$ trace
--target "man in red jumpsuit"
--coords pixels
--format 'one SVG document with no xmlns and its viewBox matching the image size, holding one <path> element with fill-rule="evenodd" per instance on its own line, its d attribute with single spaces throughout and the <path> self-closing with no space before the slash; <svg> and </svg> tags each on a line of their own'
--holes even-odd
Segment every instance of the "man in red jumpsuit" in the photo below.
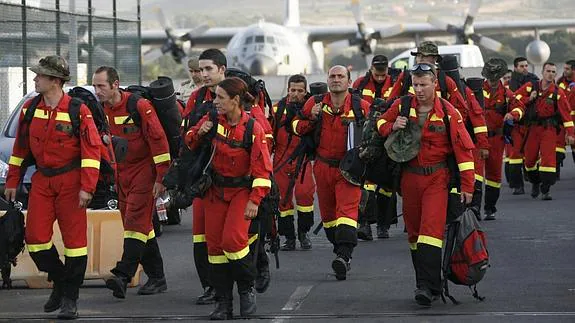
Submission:
<svg viewBox="0 0 575 323">
<path fill-rule="evenodd" d="M 102 143 L 90 111 L 84 104 L 80 105 L 80 136 L 75 136 L 70 130 L 72 125 L 68 111 L 71 98 L 61 90 L 65 82 L 70 80 L 70 74 L 67 62 L 59 56 L 48 56 L 40 60 L 39 64 L 32 66 L 31 70 L 37 74 L 34 79 L 36 91 L 41 97 L 37 104 L 33 118 L 29 124 L 23 122 L 24 115 L 34 99 L 28 100 L 23 107 L 12 155 L 8 161 L 9 169 L 7 176 L 5 194 L 8 201 L 15 201 L 16 189 L 26 170 L 26 162 L 29 156 L 35 158 L 37 171 L 32 177 L 32 186 L 29 196 L 25 240 L 31 257 L 40 271 L 48 272 L 48 280 L 54 283 L 52 292 L 48 301 L 44 306 L 44 312 L 51 312 L 61 308 L 58 319 L 74 319 L 78 316 L 76 303 L 87 265 L 87 225 L 86 208 L 92 198 L 98 181 Z M 64 245 L 65 264 L 61 262 L 58 252 L 52 241 L 52 233 L 53 224 L 57 219 Z"/>
<path fill-rule="evenodd" d="M 317 126 L 321 126 L 321 134 L 316 152 L 316 159 L 313 169 L 315 178 L 320 180 L 316 182 L 319 205 L 323 224 L 328 239 L 333 245 L 333 251 L 337 255 L 332 263 L 332 267 L 338 280 L 345 280 L 350 267 L 353 249 L 357 244 L 357 228 L 358 210 L 361 194 L 360 188 L 347 181 L 342 175 L 339 169 L 339 165 L 347 150 L 348 125 L 356 120 L 352 107 L 352 96 L 347 89 L 351 86 L 350 72 L 344 67 L 339 65 L 330 68 L 328 75 L 328 84 L 329 92 L 323 96 L 323 100 L 316 104 L 313 97 L 309 99 L 304 106 L 301 117 L 296 117 L 292 123 L 295 135 L 301 135 L 311 132 Z M 366 117 L 370 104 L 361 99 L 361 109 Z"/>
<path fill-rule="evenodd" d="M 225 79 L 225 74 L 227 63 L 225 55 L 219 49 L 207 49 L 199 55 L 199 67 L 203 81 L 203 86 L 192 93 L 188 101 L 183 115 L 185 127 L 184 128 L 184 133 L 197 123 L 203 116 L 206 112 L 199 108 L 201 104 L 205 103 L 210 104 L 215 98 L 215 89 L 218 83 Z M 193 240 L 194 263 L 204 292 L 196 299 L 196 304 L 201 305 L 214 303 L 215 291 L 209 277 L 209 271 L 208 252 L 205 233 L 205 215 L 204 202 L 199 198 L 195 198 L 192 205 L 193 211 L 193 222 L 192 226 Z"/>
<path fill-rule="evenodd" d="M 415 301 L 422 306 L 430 306 L 432 301 L 441 294 L 441 275 L 442 245 L 446 220 L 450 170 L 448 166 L 448 155 L 453 153 L 461 176 L 461 198 L 463 203 L 471 202 L 474 183 L 474 166 L 472 152 L 474 146 L 464 126 L 461 116 L 449 102 L 438 97 L 435 90 L 437 81 L 435 66 L 428 64 L 416 64 L 412 69 L 412 81 L 415 92 L 410 104 L 409 118 L 400 116 L 401 102 L 397 100 L 378 122 L 378 130 L 382 136 L 387 137 L 394 131 L 405 128 L 408 123 L 414 123 L 414 127 L 421 127 L 421 138 L 420 147 L 415 158 L 408 162 L 402 173 L 401 186 L 403 201 L 403 213 L 408 233 L 408 238 L 415 270 L 417 288 L 415 292 Z M 445 110 L 449 116 L 449 127 L 444 124 Z M 446 134 L 449 128 L 450 134 Z"/>
<path fill-rule="evenodd" d="M 481 159 L 475 158 L 475 177 L 482 179 L 485 184 L 485 220 L 495 220 L 496 216 L 496 204 L 500 194 L 501 182 L 501 167 L 505 146 L 503 134 L 504 121 L 512 119 L 515 124 L 524 116 L 524 108 L 522 103 L 515 99 L 513 92 L 504 86 L 501 77 L 507 72 L 507 64 L 504 60 L 497 58 L 493 58 L 485 63 L 482 74 L 486 79 L 483 84 L 484 106 L 489 138 L 489 156 L 485 161 Z M 481 203 L 482 190 L 477 193 L 477 189 L 474 193 L 474 200 L 476 199 L 475 194 L 479 194 L 478 202 Z"/>
<path fill-rule="evenodd" d="M 556 68 L 554 63 L 546 62 L 543 67 L 543 79 L 539 82 L 528 82 L 516 91 L 516 98 L 525 104 L 534 103 L 526 109 L 526 124 L 528 128 L 525 141 L 525 167 L 529 180 L 532 184 L 531 197 L 536 198 L 542 193 L 542 200 L 551 200 L 550 187 L 556 182 L 556 157 L 555 150 L 560 124 L 565 128 L 567 145 L 571 145 L 575 142 L 573 123 L 570 113 L 570 109 L 566 93 L 555 84 Z"/>
<path fill-rule="evenodd" d="M 300 242 L 300 247 L 305 250 L 311 249 L 312 245 L 308 233 L 314 222 L 314 200 L 315 186 L 310 163 L 305 163 L 305 169 L 301 169 L 296 179 L 295 177 L 296 164 L 294 160 L 286 164 L 286 160 L 291 157 L 300 140 L 298 136 L 294 135 L 291 126 L 291 121 L 301 109 L 308 96 L 306 78 L 302 75 L 293 75 L 288 80 L 288 95 L 280 100 L 272 109 L 272 120 L 275 143 L 274 160 L 274 165 L 281 168 L 275 170 L 274 174 L 281 196 L 279 208 L 280 214 L 278 221 L 278 233 L 287 239 L 281 247 L 281 251 L 291 251 L 296 249 L 296 231 L 294 225 L 294 218 L 296 211 L 298 216 L 297 229 L 297 236 Z M 288 192 L 289 182 L 293 181 L 292 191 Z M 295 208 L 293 201 L 294 194 L 296 202 Z"/>
<path fill-rule="evenodd" d="M 111 271 L 115 275 L 106 281 L 106 286 L 113 291 L 113 296 L 125 299 L 127 284 L 134 276 L 140 263 L 149 279 L 137 292 L 141 295 L 149 295 L 164 292 L 167 288 L 161 253 L 153 230 L 152 217 L 155 201 L 166 189 L 161 183 L 169 167 L 170 157 L 167 139 L 151 102 L 119 89 L 120 80 L 117 71 L 112 67 L 102 66 L 97 69 L 93 76 L 92 81 L 97 96 L 104 106 L 105 113 L 110 123 L 111 135 L 128 139 L 128 150 L 125 160 L 117 163 L 117 185 L 119 204 L 124 227 L 124 244 L 122 258 Z M 139 124 L 130 114 L 129 107 L 133 103 L 140 118 Z"/>
<path fill-rule="evenodd" d="M 366 183 L 362 189 L 362 194 L 366 197 L 365 204 L 360 207 L 358 220 L 359 224 L 358 233 L 358 238 L 364 240 L 372 240 L 371 224 L 377 218 L 377 238 L 382 239 L 389 238 L 389 231 L 390 224 L 395 219 L 388 219 L 387 214 L 387 210 L 393 194 L 391 188 L 378 187 L 371 183 Z M 359 77 L 353 84 L 353 89 L 361 94 L 364 100 L 372 104 L 375 99 L 379 98 L 387 100 L 393 87 L 392 77 L 388 73 L 388 60 L 386 56 L 382 55 L 377 55 L 373 57 L 370 69 L 365 76 Z"/>
<path fill-rule="evenodd" d="M 556 85 L 560 88 L 566 93 L 570 107 L 572 112 L 573 107 L 571 104 L 572 90 L 570 86 L 571 83 L 575 82 L 575 77 L 574 73 L 575 67 L 575 60 L 569 60 L 564 64 L 563 75 L 557 80 Z M 557 137 L 556 154 L 556 165 L 557 179 L 560 180 L 560 169 L 563 164 L 565 157 L 566 150 L 565 141 L 565 135 L 566 135 L 564 127 L 561 127 L 561 130 Z"/>
</svg>

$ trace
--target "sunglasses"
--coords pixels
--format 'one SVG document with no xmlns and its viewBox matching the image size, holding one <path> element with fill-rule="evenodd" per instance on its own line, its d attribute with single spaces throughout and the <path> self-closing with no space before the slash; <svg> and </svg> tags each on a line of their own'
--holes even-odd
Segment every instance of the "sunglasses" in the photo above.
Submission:
<svg viewBox="0 0 575 323">
<path fill-rule="evenodd" d="M 421 63 L 419 64 L 415 64 L 410 70 L 413 72 L 420 70 L 423 71 L 432 71 L 435 69 L 429 64 Z"/>
</svg>

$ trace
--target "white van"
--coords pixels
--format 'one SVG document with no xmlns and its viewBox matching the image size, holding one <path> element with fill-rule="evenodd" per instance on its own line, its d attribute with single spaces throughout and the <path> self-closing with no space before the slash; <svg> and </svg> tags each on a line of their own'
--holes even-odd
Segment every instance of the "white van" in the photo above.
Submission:
<svg viewBox="0 0 575 323">
<path fill-rule="evenodd" d="M 482 68 L 484 65 L 484 61 L 479 47 L 475 45 L 447 45 L 443 46 L 438 46 L 439 54 L 444 55 L 455 55 L 457 58 L 461 68 Z M 405 67 L 410 68 L 415 64 L 415 56 L 410 55 L 412 51 L 416 51 L 416 47 L 405 51 L 390 60 L 390 66 L 401 69 Z"/>
</svg>

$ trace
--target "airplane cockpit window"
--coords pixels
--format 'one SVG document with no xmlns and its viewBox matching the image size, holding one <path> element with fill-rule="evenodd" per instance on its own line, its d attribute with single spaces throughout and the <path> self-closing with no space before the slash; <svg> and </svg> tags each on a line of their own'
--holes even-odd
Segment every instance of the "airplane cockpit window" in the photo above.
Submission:
<svg viewBox="0 0 575 323">
<path fill-rule="evenodd" d="M 243 44 L 247 45 L 252 43 L 253 41 L 253 37 L 251 36 L 247 37 L 246 36 L 245 43 Z"/>
<path fill-rule="evenodd" d="M 260 36 L 255 36 L 255 43 L 264 43 L 264 36 L 262 35 L 258 35 Z"/>
<path fill-rule="evenodd" d="M 273 44 L 275 44 L 275 40 L 273 36 L 266 36 L 266 43 Z"/>
</svg>

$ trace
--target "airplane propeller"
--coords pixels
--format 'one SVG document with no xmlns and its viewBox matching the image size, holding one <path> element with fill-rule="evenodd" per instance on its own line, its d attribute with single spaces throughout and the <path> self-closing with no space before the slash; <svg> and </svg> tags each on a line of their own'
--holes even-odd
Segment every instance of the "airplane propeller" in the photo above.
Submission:
<svg viewBox="0 0 575 323">
<path fill-rule="evenodd" d="M 358 46 L 360 51 L 364 56 L 372 54 L 378 40 L 400 34 L 403 30 L 402 24 L 394 25 L 384 29 L 376 31 L 366 26 L 363 16 L 359 0 L 351 0 L 351 9 L 358 28 L 357 37 L 349 40 L 349 46 Z"/>
<path fill-rule="evenodd" d="M 152 49 L 143 54 L 143 62 L 148 63 L 158 59 L 165 54 L 169 52 L 177 63 L 182 63 L 187 55 L 183 47 L 184 43 L 189 41 L 192 47 L 194 44 L 194 38 L 206 32 L 210 27 L 206 24 L 202 24 L 194 28 L 185 34 L 180 36 L 175 35 L 173 29 L 166 19 L 162 9 L 158 8 L 156 10 L 157 18 L 167 37 L 165 43 L 159 48 Z"/>
<path fill-rule="evenodd" d="M 459 26 L 447 23 L 439 18 L 432 16 L 428 16 L 427 21 L 432 25 L 440 29 L 456 35 L 458 43 L 468 44 L 472 41 L 483 47 L 491 50 L 497 52 L 501 51 L 503 47 L 501 43 L 493 39 L 475 32 L 473 26 L 474 20 L 478 13 L 482 0 L 471 0 L 469 10 L 464 22 L 463 25 Z"/>
</svg>

